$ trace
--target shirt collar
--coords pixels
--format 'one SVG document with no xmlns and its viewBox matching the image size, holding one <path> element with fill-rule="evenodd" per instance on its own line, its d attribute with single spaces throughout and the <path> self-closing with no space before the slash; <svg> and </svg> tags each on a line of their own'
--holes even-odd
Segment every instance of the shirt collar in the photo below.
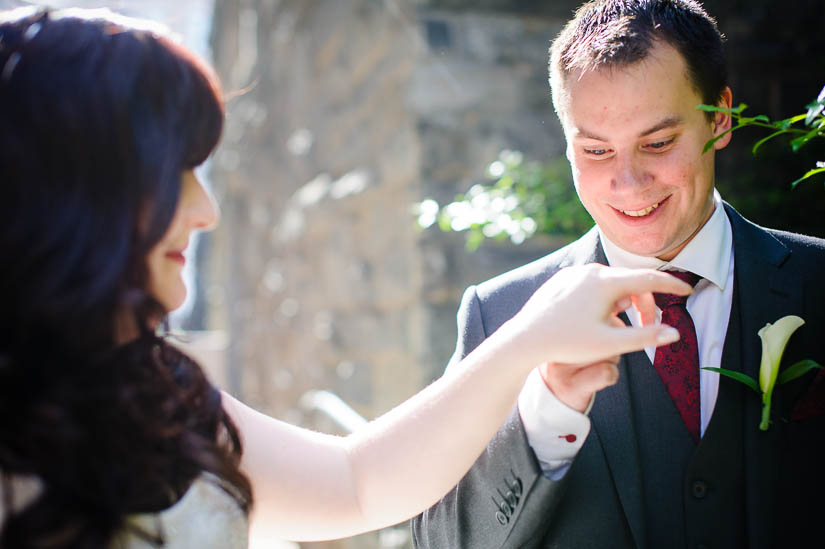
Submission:
<svg viewBox="0 0 825 549">
<path fill-rule="evenodd" d="M 599 234 L 609 265 L 630 268 L 648 268 L 661 270 L 676 269 L 693 272 L 724 290 L 728 277 L 732 247 L 732 230 L 718 191 L 714 190 L 714 211 L 708 221 L 675 258 L 668 262 L 652 257 L 636 255 L 621 248 L 609 240 L 599 228 Z"/>
</svg>

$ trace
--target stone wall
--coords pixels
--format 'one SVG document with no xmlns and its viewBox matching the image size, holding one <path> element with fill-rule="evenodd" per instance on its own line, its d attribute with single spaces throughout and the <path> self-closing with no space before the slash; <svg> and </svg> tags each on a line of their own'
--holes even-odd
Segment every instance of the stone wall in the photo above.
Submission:
<svg viewBox="0 0 825 549">
<path fill-rule="evenodd" d="M 229 101 L 226 134 L 211 171 L 223 216 L 222 228 L 211 236 L 207 296 L 212 296 L 210 326 L 228 328 L 233 386 L 248 402 L 294 421 L 304 420 L 296 400 L 308 389 L 322 387 L 338 393 L 369 418 L 384 412 L 440 373 L 451 352 L 455 339 L 454 313 L 462 288 L 543 253 L 550 244 L 538 241 L 531 247 L 488 246 L 486 251 L 469 256 L 459 236 L 417 230 L 410 206 L 428 195 L 444 201 L 482 179 L 486 167 L 503 148 L 516 147 L 537 158 L 563 151 L 558 126 L 548 101 L 545 72 L 547 40 L 560 28 L 557 20 L 524 16 L 447 11 L 421 4 L 356 0 L 331 2 L 219 2 L 214 43 L 216 65 L 229 93 L 244 90 Z"/>
</svg>

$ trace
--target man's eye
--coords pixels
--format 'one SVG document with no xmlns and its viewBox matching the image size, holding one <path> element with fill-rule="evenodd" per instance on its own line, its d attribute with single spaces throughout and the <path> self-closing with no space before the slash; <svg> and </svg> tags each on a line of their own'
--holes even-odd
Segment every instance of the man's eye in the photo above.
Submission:
<svg viewBox="0 0 825 549">
<path fill-rule="evenodd" d="M 672 138 L 670 139 L 656 142 L 646 145 L 646 148 L 651 149 L 657 150 L 662 149 L 670 144 L 675 140 Z"/>
<path fill-rule="evenodd" d="M 586 154 L 594 156 L 602 156 L 608 153 L 610 151 L 607 149 L 599 148 L 595 149 L 591 149 L 585 148 L 584 150 Z"/>
</svg>

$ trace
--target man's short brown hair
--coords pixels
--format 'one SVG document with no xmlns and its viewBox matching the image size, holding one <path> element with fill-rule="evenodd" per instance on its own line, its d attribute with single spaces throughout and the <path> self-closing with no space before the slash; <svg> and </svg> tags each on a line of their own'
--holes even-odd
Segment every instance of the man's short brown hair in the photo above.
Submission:
<svg viewBox="0 0 825 549">
<path fill-rule="evenodd" d="M 552 43 L 550 50 L 549 74 L 554 106 L 559 116 L 563 119 L 561 104 L 565 78 L 572 72 L 626 67 L 645 59 L 657 41 L 662 41 L 674 47 L 685 59 L 689 79 L 705 104 L 716 104 L 727 84 L 727 71 L 723 45 L 724 37 L 719 31 L 715 20 L 707 14 L 701 4 L 693 0 L 593 0 L 582 5 Z"/>
</svg>

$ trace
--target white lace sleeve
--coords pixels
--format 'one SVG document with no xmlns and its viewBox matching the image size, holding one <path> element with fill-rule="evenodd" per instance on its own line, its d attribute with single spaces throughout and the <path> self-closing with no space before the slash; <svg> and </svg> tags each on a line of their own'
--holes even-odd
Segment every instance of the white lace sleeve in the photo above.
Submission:
<svg viewBox="0 0 825 549">
<path fill-rule="evenodd" d="M 220 481 L 210 474 L 202 474 L 192 485 L 178 502 L 171 507 L 159 513 L 134 515 L 127 519 L 128 523 L 143 531 L 164 536 L 164 549 L 248 549 L 248 518 L 229 494 L 220 487 Z M 154 549 L 155 545 L 150 544 L 126 528 L 112 543 L 111 549 Z"/>
<path fill-rule="evenodd" d="M 12 497 L 11 508 L 18 510 L 24 508 L 34 500 L 41 491 L 41 483 L 37 478 L 31 477 L 11 476 L 11 487 Z M 7 497 L 4 484 L 0 481 L 0 526 L 5 522 L 6 512 L 5 506 Z"/>
</svg>

